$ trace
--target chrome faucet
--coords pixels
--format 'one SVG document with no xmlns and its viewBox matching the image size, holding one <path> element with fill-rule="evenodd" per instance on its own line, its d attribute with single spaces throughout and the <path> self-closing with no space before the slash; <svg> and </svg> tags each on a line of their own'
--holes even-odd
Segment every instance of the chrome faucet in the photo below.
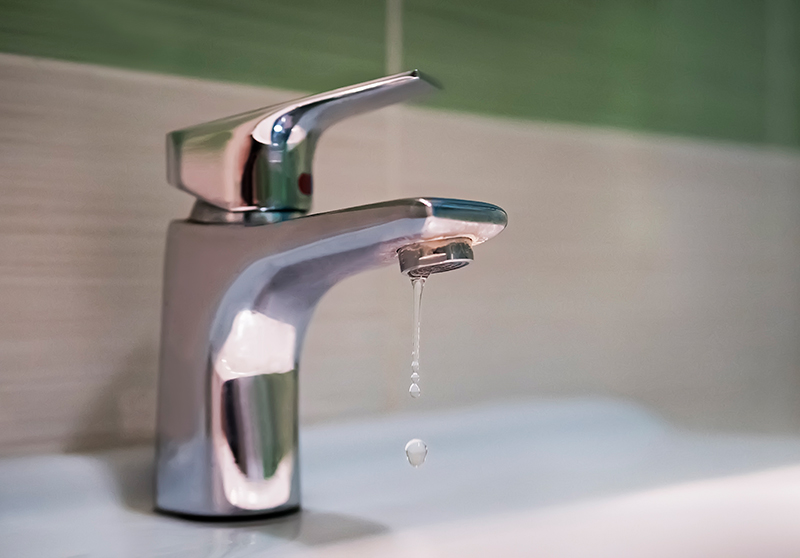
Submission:
<svg viewBox="0 0 800 558">
<path fill-rule="evenodd" d="M 416 277 L 464 266 L 473 258 L 472 247 L 498 234 L 506 225 L 505 211 L 487 203 L 435 198 L 404 199 L 308 216 L 313 194 L 312 159 L 316 143 L 324 129 L 341 119 L 435 90 L 433 82 L 418 71 L 411 71 L 169 133 L 167 142 L 168 182 L 198 197 L 188 220 L 171 222 L 168 233 L 164 280 L 157 431 L 156 507 L 163 512 L 203 518 L 241 518 L 298 510 L 300 503 L 298 440 L 298 362 L 307 326 L 318 300 L 338 281 L 365 270 L 398 261 L 402 272 Z"/>
</svg>

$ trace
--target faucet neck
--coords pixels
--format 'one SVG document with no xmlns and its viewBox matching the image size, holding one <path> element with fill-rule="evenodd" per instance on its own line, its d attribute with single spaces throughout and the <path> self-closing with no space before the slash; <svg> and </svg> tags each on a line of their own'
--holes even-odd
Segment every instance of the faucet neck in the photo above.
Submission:
<svg viewBox="0 0 800 558">
<path fill-rule="evenodd" d="M 188 220 L 195 223 L 210 224 L 238 224 L 246 226 L 256 226 L 276 223 L 297 218 L 303 216 L 305 212 L 297 211 L 279 211 L 257 210 L 238 212 L 228 211 L 212 205 L 201 200 L 197 200 L 193 207 Z"/>
</svg>

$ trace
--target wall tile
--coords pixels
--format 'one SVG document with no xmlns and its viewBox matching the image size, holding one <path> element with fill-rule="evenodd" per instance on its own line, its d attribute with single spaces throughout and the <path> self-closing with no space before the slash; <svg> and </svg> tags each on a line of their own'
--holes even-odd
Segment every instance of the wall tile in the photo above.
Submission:
<svg viewBox="0 0 800 558">
<path fill-rule="evenodd" d="M 406 0 L 404 56 L 409 65 L 422 67 L 440 78 L 447 87 L 442 95 L 430 101 L 433 106 L 540 120 L 566 121 L 727 139 L 746 142 L 800 146 L 800 122 L 796 108 L 800 103 L 800 8 L 790 0 L 728 2 L 721 0 L 643 2 L 624 0 L 597 2 L 530 2 L 523 0 Z"/>
<path fill-rule="evenodd" d="M 384 57 L 384 7 L 381 1 L 340 0 L 336 2 L 317 0 L 294 2 L 282 0 L 158 0 L 116 0 L 61 2 L 57 0 L 1 0 L 0 51 L 126 68 L 306 90 L 326 89 L 377 77 L 382 73 Z"/>
<path fill-rule="evenodd" d="M 433 277 L 426 286 L 423 309 L 422 399 L 408 398 L 411 303 L 410 283 L 393 268 L 373 271 L 339 284 L 323 298 L 310 327 L 302 363 L 301 410 L 304 423 L 344 416 L 457 405 L 498 398 L 595 393 L 633 398 L 691 427 L 785 432 L 800 429 L 798 323 L 800 312 L 800 219 L 800 159 L 793 153 L 558 125 L 547 125 L 421 109 L 397 108 L 360 117 L 330 130 L 321 143 L 316 162 L 316 210 L 323 211 L 402 196 L 437 195 L 493 201 L 509 210 L 510 226 L 499 238 L 476 248 L 476 261 L 462 271 Z M 152 436 L 163 250 L 167 222 L 187 215 L 192 199 L 166 185 L 164 177 L 164 132 L 282 100 L 296 93 L 2 55 L 0 59 L 0 187 L 0 454 L 70 450 L 147 440 Z"/>
<path fill-rule="evenodd" d="M 441 78 L 447 89 L 432 101 L 433 106 L 537 120 L 561 121 L 800 147 L 800 9 L 794 0 L 697 0 L 566 2 L 558 0 L 403 0 L 402 5 L 402 59 L 406 68 L 418 67 Z M 302 90 L 322 90 L 373 78 L 385 73 L 386 41 L 386 2 L 382 0 L 295 1 L 285 0 L 106 0 L 102 1 L 0 0 L 0 51 L 143 70 Z"/>
</svg>

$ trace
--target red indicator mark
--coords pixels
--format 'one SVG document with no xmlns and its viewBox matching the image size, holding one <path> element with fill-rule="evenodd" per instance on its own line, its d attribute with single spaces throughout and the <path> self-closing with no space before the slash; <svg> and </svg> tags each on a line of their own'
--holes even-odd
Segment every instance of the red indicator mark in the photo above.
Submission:
<svg viewBox="0 0 800 558">
<path fill-rule="evenodd" d="M 307 196 L 311 196 L 313 191 L 312 176 L 308 173 L 302 173 L 298 178 L 298 186 L 301 193 Z"/>
</svg>

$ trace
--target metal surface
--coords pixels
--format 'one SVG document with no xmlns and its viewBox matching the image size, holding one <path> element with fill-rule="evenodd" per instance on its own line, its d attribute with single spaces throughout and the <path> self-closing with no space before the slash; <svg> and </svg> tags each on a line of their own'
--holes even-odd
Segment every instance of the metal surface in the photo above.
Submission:
<svg viewBox="0 0 800 558">
<path fill-rule="evenodd" d="M 454 270 L 468 265 L 474 258 L 469 239 L 461 238 L 427 242 L 408 246 L 398 250 L 398 256 L 401 272 L 411 277 L 427 277 L 432 274 Z"/>
<path fill-rule="evenodd" d="M 294 211 L 264 211 L 258 210 L 243 212 L 236 212 L 224 210 L 200 200 L 196 200 L 189 217 L 189 221 L 201 223 L 214 224 L 242 224 L 248 226 L 264 225 L 292 219 L 303 216 L 304 212 Z"/>
<path fill-rule="evenodd" d="M 314 307 L 325 292 L 337 282 L 361 271 L 395 262 L 401 247 L 450 238 L 476 245 L 498 234 L 507 223 L 504 210 L 486 203 L 418 197 L 309 216 L 264 226 L 212 225 L 177 220 L 170 225 L 166 255 L 158 418 L 157 507 L 162 510 L 198 516 L 248 516 L 291 509 L 299 506 L 297 388 L 299 358 L 306 329 Z"/>
<path fill-rule="evenodd" d="M 172 133 L 168 143 L 169 181 L 200 197 L 187 221 L 172 222 L 168 233 L 163 297 L 157 436 L 156 506 L 165 512 L 202 517 L 244 517 L 296 510 L 300 503 L 298 459 L 298 362 L 308 322 L 320 297 L 339 280 L 364 270 L 394 262 L 403 247 L 413 272 L 425 274 L 463 265 L 473 257 L 471 247 L 493 237 L 505 227 L 507 216 L 502 209 L 486 203 L 432 198 L 405 199 L 300 218 L 310 208 L 311 157 L 320 132 L 339 119 L 398 101 L 432 87 L 415 71 Z"/>
<path fill-rule="evenodd" d="M 433 80 L 414 70 L 214 121 L 172 132 L 167 136 L 167 155 L 168 181 L 213 206 L 232 212 L 258 211 L 307 213 L 311 207 L 313 188 L 312 160 L 317 141 L 324 130 L 342 119 L 432 92 L 437 88 Z"/>
</svg>

